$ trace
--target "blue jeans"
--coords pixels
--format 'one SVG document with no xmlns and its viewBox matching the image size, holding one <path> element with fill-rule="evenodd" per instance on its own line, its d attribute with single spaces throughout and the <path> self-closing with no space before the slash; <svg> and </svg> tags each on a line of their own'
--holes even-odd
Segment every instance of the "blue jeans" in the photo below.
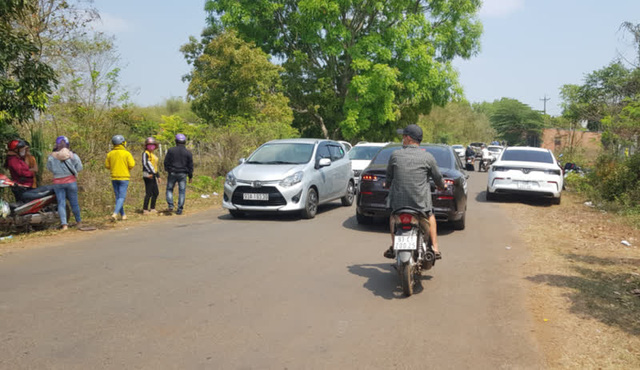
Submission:
<svg viewBox="0 0 640 370">
<path fill-rule="evenodd" d="M 81 222 L 80 209 L 78 199 L 78 190 L 77 181 L 72 183 L 62 184 L 55 184 L 54 189 L 56 196 L 58 204 L 58 211 L 61 222 L 61 225 L 67 225 L 66 200 L 68 199 L 75 218 L 76 222 Z"/>
<path fill-rule="evenodd" d="M 116 203 L 115 204 L 114 214 L 119 214 L 123 216 L 125 215 L 124 208 L 124 204 L 126 197 L 128 187 L 129 183 L 129 180 L 112 180 L 112 185 L 114 190 Z"/>
<path fill-rule="evenodd" d="M 178 205 L 178 210 L 182 211 L 184 206 L 185 200 L 186 189 L 187 175 L 186 173 L 170 173 L 168 176 L 166 190 L 166 199 L 169 209 L 174 209 L 173 193 L 176 182 L 178 183 L 179 194 Z"/>
</svg>

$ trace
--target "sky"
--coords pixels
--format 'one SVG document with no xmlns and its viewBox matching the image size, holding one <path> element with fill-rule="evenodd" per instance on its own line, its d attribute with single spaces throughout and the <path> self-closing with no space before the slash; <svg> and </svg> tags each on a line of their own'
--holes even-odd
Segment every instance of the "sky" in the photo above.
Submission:
<svg viewBox="0 0 640 370">
<path fill-rule="evenodd" d="M 563 84 L 581 84 L 585 75 L 605 66 L 621 56 L 634 61 L 635 55 L 630 34 L 619 30 L 622 22 L 640 23 L 640 0 L 485 0 L 479 16 L 484 28 L 480 52 L 469 60 L 455 59 L 454 66 L 458 69 L 460 81 L 467 99 L 472 102 L 492 101 L 504 97 L 514 98 L 541 112 L 544 108 L 543 98 L 547 96 L 546 112 L 555 116 L 562 114 L 559 90 Z M 192 36 L 198 37 L 205 26 L 204 0 L 161 1 L 143 0 L 94 0 L 93 4 L 101 14 L 101 22 L 96 25 L 98 29 L 115 36 L 122 67 L 122 83 L 131 93 L 133 103 L 144 106 L 158 104 L 171 97 L 185 97 L 187 85 L 181 79 L 190 69 L 179 49 Z"/>
</svg>

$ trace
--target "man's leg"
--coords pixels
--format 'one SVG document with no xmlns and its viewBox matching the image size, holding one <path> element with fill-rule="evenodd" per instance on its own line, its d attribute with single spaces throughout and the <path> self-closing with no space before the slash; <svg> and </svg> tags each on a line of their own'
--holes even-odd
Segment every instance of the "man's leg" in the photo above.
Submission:
<svg viewBox="0 0 640 370">
<path fill-rule="evenodd" d="M 178 213 L 182 213 L 184 207 L 186 195 L 186 189 L 187 175 L 185 174 L 181 174 L 178 181 L 179 196 L 178 203 Z"/>
<path fill-rule="evenodd" d="M 173 196 L 173 190 L 175 185 L 176 179 L 174 175 L 173 174 L 169 174 L 167 178 L 166 193 L 166 200 L 168 207 L 169 210 L 172 211 L 174 207 Z"/>
<path fill-rule="evenodd" d="M 428 218 L 429 228 L 429 233 L 432 243 L 432 247 L 434 251 L 436 254 L 440 253 L 438 244 L 437 239 L 437 228 L 435 215 L 431 211 Z"/>
</svg>

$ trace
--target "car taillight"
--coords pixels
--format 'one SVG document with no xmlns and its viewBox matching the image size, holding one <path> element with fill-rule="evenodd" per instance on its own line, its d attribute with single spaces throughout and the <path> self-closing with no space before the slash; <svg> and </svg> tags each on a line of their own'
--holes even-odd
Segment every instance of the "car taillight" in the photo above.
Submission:
<svg viewBox="0 0 640 370">
<path fill-rule="evenodd" d="M 547 174 L 553 175 L 557 175 L 559 176 L 561 171 L 559 170 L 545 170 L 544 173 Z"/>
<path fill-rule="evenodd" d="M 444 179 L 444 183 L 448 186 L 453 186 L 455 182 L 453 179 Z"/>
<path fill-rule="evenodd" d="M 362 175 L 362 181 L 378 181 L 379 178 L 377 176 L 369 174 L 364 174 L 366 175 Z"/>
</svg>

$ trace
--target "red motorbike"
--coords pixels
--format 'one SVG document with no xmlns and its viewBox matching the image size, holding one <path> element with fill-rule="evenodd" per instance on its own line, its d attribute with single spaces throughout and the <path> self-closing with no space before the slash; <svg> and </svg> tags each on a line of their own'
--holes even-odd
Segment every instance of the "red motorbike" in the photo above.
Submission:
<svg viewBox="0 0 640 370">
<path fill-rule="evenodd" d="M 8 230 L 12 228 L 26 228 L 28 232 L 33 228 L 45 228 L 51 225 L 59 222 L 58 205 L 55 193 L 52 185 L 48 185 L 24 191 L 21 196 L 21 199 L 15 203 L 10 203 L 3 199 L 0 199 L 0 210 L 1 214 L 0 223 L 0 229 L 4 230 Z M 0 189 L 20 186 L 3 174 L 0 174 Z"/>
</svg>

